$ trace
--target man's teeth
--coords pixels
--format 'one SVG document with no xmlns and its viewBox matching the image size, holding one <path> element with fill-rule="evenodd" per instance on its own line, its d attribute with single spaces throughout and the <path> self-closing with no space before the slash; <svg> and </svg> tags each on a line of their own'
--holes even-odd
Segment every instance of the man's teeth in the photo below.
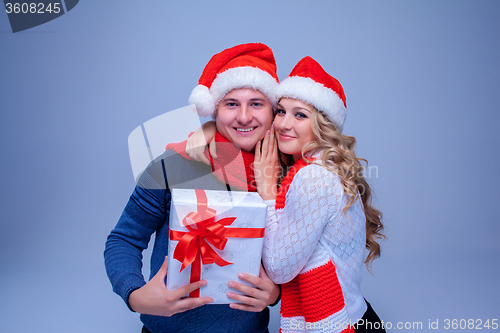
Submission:
<svg viewBox="0 0 500 333">
<path fill-rule="evenodd" d="M 252 127 L 254 128 L 236 128 L 237 131 L 244 132 L 249 132 L 256 128 L 257 127 Z"/>
</svg>

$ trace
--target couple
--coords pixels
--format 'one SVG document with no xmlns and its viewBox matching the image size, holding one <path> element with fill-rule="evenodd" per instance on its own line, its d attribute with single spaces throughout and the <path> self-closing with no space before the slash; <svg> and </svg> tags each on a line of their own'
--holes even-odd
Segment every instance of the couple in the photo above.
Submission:
<svg viewBox="0 0 500 333">
<path fill-rule="evenodd" d="M 341 134 L 345 113 L 345 99 L 341 85 L 308 56 L 300 61 L 287 79 L 278 85 L 275 60 L 271 50 L 263 44 L 243 44 L 223 51 L 211 58 L 190 98 L 190 103 L 196 104 L 199 115 L 214 115 L 216 131 L 217 159 L 210 158 L 209 165 L 195 161 L 186 151 L 186 143 L 168 145 L 166 152 L 153 161 L 143 173 L 118 223 L 108 237 L 104 254 L 107 272 L 114 289 L 125 301 L 131 310 L 141 313 L 143 332 L 267 332 L 269 317 L 268 305 L 276 304 L 281 296 L 281 332 L 347 332 L 370 331 L 371 325 L 379 328 L 380 321 L 360 292 L 361 273 L 365 247 L 370 251 L 366 262 L 370 263 L 381 251 L 375 240 L 381 236 L 380 213 L 369 205 L 370 191 L 361 174 L 359 159 L 353 154 L 354 139 Z M 166 290 L 168 223 L 170 207 L 170 190 L 174 187 L 225 190 L 230 186 L 234 190 L 257 191 L 269 205 L 263 253 L 264 268 L 257 277 L 245 274 L 238 276 L 255 287 L 250 287 L 233 280 L 228 286 L 245 294 L 229 292 L 228 297 L 240 302 L 227 305 L 209 305 L 211 298 L 182 298 L 188 293 L 205 285 L 206 281 L 198 281 L 173 291 Z M 154 232 L 156 237 L 151 262 L 151 279 L 147 284 L 141 274 L 142 254 Z M 236 146 L 240 148 L 245 167 L 232 170 L 230 164 Z M 278 148 L 282 163 L 289 168 L 279 188 L 276 173 L 281 170 Z M 349 325 L 360 319 L 365 320 L 354 326 Z M 273 108 L 276 112 L 273 126 Z"/>
</svg>

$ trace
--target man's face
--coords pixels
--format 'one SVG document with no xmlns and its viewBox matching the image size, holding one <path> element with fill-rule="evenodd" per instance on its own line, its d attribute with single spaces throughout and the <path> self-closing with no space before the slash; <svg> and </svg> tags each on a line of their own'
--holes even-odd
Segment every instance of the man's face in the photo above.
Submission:
<svg viewBox="0 0 500 333">
<path fill-rule="evenodd" d="M 242 88 L 233 90 L 226 94 L 219 103 L 215 120 L 217 129 L 220 134 L 243 150 L 249 152 L 253 151 L 257 142 L 263 139 L 267 130 L 270 129 L 273 119 L 273 114 L 272 103 L 268 100 L 264 94 L 259 91 L 248 88 Z"/>
</svg>

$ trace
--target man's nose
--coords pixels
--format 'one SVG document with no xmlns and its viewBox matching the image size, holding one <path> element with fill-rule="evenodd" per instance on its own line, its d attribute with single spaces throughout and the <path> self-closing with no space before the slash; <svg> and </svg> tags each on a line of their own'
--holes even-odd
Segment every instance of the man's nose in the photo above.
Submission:
<svg viewBox="0 0 500 333">
<path fill-rule="evenodd" d="M 250 108 L 248 108 L 248 106 L 243 104 L 238 112 L 237 121 L 242 124 L 249 124 L 252 119 L 252 114 Z"/>
</svg>

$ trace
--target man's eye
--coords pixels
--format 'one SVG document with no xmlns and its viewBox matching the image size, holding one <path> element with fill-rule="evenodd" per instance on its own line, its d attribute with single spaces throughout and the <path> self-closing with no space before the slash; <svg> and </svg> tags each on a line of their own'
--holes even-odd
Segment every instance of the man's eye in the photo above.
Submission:
<svg viewBox="0 0 500 333">
<path fill-rule="evenodd" d="M 252 104 L 253 106 L 258 107 L 262 106 L 264 104 L 256 102 Z"/>
<path fill-rule="evenodd" d="M 232 102 L 228 102 L 226 105 L 226 106 L 231 107 L 237 106 L 236 105 L 236 103 Z"/>
</svg>

